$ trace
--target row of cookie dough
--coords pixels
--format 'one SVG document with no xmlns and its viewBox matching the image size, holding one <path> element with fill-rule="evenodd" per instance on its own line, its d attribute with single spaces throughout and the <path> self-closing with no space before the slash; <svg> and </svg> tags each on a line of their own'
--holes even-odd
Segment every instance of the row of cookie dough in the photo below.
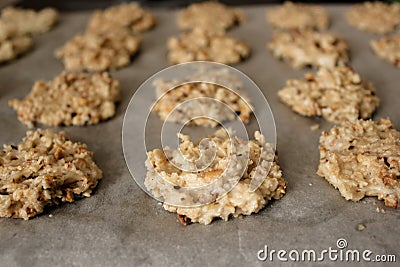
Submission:
<svg viewBox="0 0 400 267">
<path fill-rule="evenodd" d="M 290 2 L 286 2 L 281 6 L 267 12 L 267 20 L 274 28 L 282 31 L 274 34 L 272 41 L 268 43 L 267 48 L 272 52 L 274 56 L 290 63 L 293 67 L 298 68 L 313 66 L 331 68 L 337 66 L 346 66 L 349 62 L 349 48 L 345 40 L 338 35 L 326 32 L 319 32 L 327 29 L 329 25 L 329 15 L 324 8 L 316 5 L 296 4 Z M 396 3 L 390 4 L 378 2 L 364 2 L 366 3 L 354 5 L 345 15 L 349 23 L 363 30 L 375 33 L 389 33 L 394 31 L 400 23 L 400 4 Z M 391 37 L 385 37 L 379 40 L 373 40 L 370 44 L 374 52 L 381 58 L 392 63 L 399 68 L 400 64 L 400 36 L 396 35 Z"/>
<path fill-rule="evenodd" d="M 141 34 L 155 26 L 156 21 L 153 15 L 139 6 L 137 2 L 130 3 L 113 6 L 104 10 L 98 10 L 94 12 L 90 18 L 86 28 L 86 31 L 75 36 L 62 47 L 55 51 L 55 56 L 63 62 L 66 70 L 73 71 L 88 71 L 97 72 L 117 69 L 125 66 L 129 64 L 133 56 L 139 50 L 142 39 Z"/>
<path fill-rule="evenodd" d="M 330 22 L 330 18 L 328 13 L 322 6 L 298 3 L 293 3 L 287 0 L 284 4 L 267 12 L 267 20 L 275 29 L 288 30 L 315 30 L 322 31 L 328 29 Z M 374 2 L 366 2 L 353 5 L 349 11 L 345 15 L 347 21 L 351 25 L 361 30 L 377 34 L 383 34 L 390 33 L 397 29 L 400 24 L 400 3 L 385 3 L 378 1 Z"/>
<path fill-rule="evenodd" d="M 143 31 L 154 25 L 154 18 L 134 3 L 110 8 L 104 11 L 96 11 L 91 18 L 88 27 L 89 31 L 83 35 L 79 35 L 56 53 L 69 56 L 65 61 L 66 68 L 73 71 L 65 71 L 51 81 L 37 81 L 30 92 L 23 100 L 14 99 L 9 101 L 9 105 L 16 110 L 20 121 L 30 127 L 37 123 L 52 126 L 62 126 L 96 124 L 115 115 L 115 103 L 119 100 L 120 92 L 119 82 L 106 73 L 84 73 L 75 71 L 88 70 L 97 71 L 126 65 L 130 60 L 131 53 L 138 49 L 140 39 L 130 31 Z M 73 201 L 78 198 L 89 197 L 102 176 L 102 172 L 93 161 L 93 153 L 88 150 L 86 145 L 68 140 L 63 132 L 57 134 L 51 130 L 27 131 L 27 135 L 18 146 L 4 144 L 4 148 L 0 153 L 0 217 L 7 217 L 28 219 L 42 213 L 47 206 Z M 18 13 L 21 20 L 16 28 L 27 33 L 45 31 L 41 17 L 47 15 L 46 10 L 36 14 L 32 12 Z M 30 28 L 23 28 L 27 19 L 32 21 Z M 14 8 L 7 8 L 3 14 L 8 12 Z M 0 35 L 5 36 L 4 31 L 0 31 Z M 0 46 L 0 55 L 4 47 Z"/>
<path fill-rule="evenodd" d="M 36 12 L 32 10 L 10 7 L 6 7 L 1 11 L 0 18 L 0 64 L 6 62 L 10 61 L 29 50 L 33 44 L 32 36 L 49 31 L 57 22 L 59 16 L 57 10 L 50 8 L 46 8 L 40 11 Z"/>
</svg>

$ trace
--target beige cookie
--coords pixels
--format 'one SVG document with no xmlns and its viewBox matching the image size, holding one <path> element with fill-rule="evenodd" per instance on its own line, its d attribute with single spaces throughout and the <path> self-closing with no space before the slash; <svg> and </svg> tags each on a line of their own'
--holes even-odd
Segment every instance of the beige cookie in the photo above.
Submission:
<svg viewBox="0 0 400 267">
<path fill-rule="evenodd" d="M 223 128 L 208 136 L 210 142 L 214 142 L 217 153 L 215 158 L 203 152 L 201 159 L 207 162 L 212 159 L 211 164 L 204 170 L 195 172 L 185 171 L 190 169 L 190 164 L 183 163 L 179 168 L 172 164 L 173 160 L 181 161 L 182 153 L 188 159 L 199 159 L 201 149 L 198 143 L 193 143 L 187 135 L 180 135 L 181 142 L 179 146 L 180 150 L 161 150 L 157 149 L 148 152 L 148 158 L 146 162 L 148 172 L 144 182 L 146 187 L 156 197 L 162 197 L 167 203 L 176 198 L 185 203 L 195 203 L 200 202 L 206 204 L 193 207 L 164 204 L 166 210 L 177 213 L 181 223 L 198 222 L 202 224 L 209 224 L 216 218 L 221 218 L 226 221 L 232 216 L 247 215 L 258 212 L 272 199 L 279 199 L 284 195 L 287 183 L 282 177 L 282 172 L 278 164 L 272 145 L 266 142 L 264 138 L 259 132 L 255 132 L 255 139 L 247 142 L 235 137 L 234 133 L 227 133 Z M 221 179 L 234 178 L 239 167 L 244 167 L 238 182 L 229 193 L 223 193 L 227 183 L 218 183 Z M 182 188 L 195 188 L 212 185 L 212 194 L 198 195 L 199 191 L 186 190 Z M 260 183 L 259 187 L 252 191 L 252 179 L 257 179 Z M 231 149 L 232 141 L 237 149 Z"/>
<path fill-rule="evenodd" d="M 371 40 L 370 44 L 372 48 L 378 57 L 393 64 L 394 66 L 399 67 L 400 67 L 400 35 L 396 35 L 388 37 L 384 37 L 378 40 Z"/>
<path fill-rule="evenodd" d="M 140 7 L 139 3 L 135 2 L 131 2 L 110 7 L 104 10 L 99 10 L 95 11 L 88 22 L 87 31 L 94 32 L 99 32 L 112 31 L 119 28 L 126 28 L 131 30 L 135 32 L 142 32 L 150 29 L 155 25 L 156 21 L 153 15 L 148 11 Z"/>
<path fill-rule="evenodd" d="M 4 24 L 9 28 L 8 30 L 12 36 L 17 36 L 29 34 L 37 34 L 46 32 L 50 30 L 55 24 L 58 20 L 59 16 L 58 12 L 52 8 L 46 8 L 36 12 L 36 11 L 28 9 L 23 9 L 11 7 L 7 7 L 2 10 L 0 17 L 0 24 Z M 2 31 L 2 27 L 0 25 L 0 36 L 5 35 Z"/>
<path fill-rule="evenodd" d="M 318 175 L 323 177 L 336 188 L 340 191 L 341 195 L 348 200 L 358 201 L 366 196 L 377 196 L 379 200 L 384 200 L 386 205 L 396 208 L 399 204 L 400 190 L 400 184 L 399 180 L 400 172 L 400 132 L 394 129 L 389 119 L 382 119 L 377 122 L 369 120 L 358 120 L 354 122 L 346 122 L 339 126 L 335 126 L 328 132 L 323 132 L 320 138 L 320 161 L 318 171 Z"/>
<path fill-rule="evenodd" d="M 19 120 L 31 128 L 37 123 L 52 126 L 59 126 L 63 125 L 67 126 L 76 125 L 80 126 L 90 124 L 96 124 L 103 120 L 113 117 L 116 109 L 115 104 L 119 99 L 119 82 L 111 77 L 108 73 L 102 73 L 90 74 L 80 73 L 64 72 L 50 82 L 40 81 L 35 83 L 30 93 L 21 100 L 15 99 L 9 101 L 9 105 L 16 110 Z"/>
<path fill-rule="evenodd" d="M 400 3 L 385 3 L 378 1 L 374 2 L 365 2 L 361 4 L 357 4 L 352 7 L 346 14 L 346 18 L 349 23 L 355 27 L 361 30 L 377 34 L 383 34 L 391 32 L 397 28 L 400 23 Z"/>
<path fill-rule="evenodd" d="M 298 68 L 313 66 L 332 68 L 336 66 L 343 66 L 347 64 L 349 60 L 349 49 L 347 43 L 340 37 L 331 33 L 322 33 L 309 30 L 298 31 L 275 33 L 271 42 L 268 43 L 267 47 L 272 53 L 276 57 L 290 63 L 293 67 Z"/>
<path fill-rule="evenodd" d="M 73 142 L 67 139 L 63 132 L 57 133 L 50 130 L 39 130 L 35 131 L 28 131 L 26 137 L 17 146 L 9 145 L 4 145 L 3 151 L 0 151 L 0 217 L 7 217 L 28 219 L 43 212 L 45 207 L 53 205 L 58 205 L 64 202 L 71 202 L 83 197 L 89 197 L 99 181 L 102 177 L 102 172 L 97 166 L 93 160 L 93 153 L 88 150 L 85 144 Z"/>
<path fill-rule="evenodd" d="M 154 112 L 157 112 L 161 119 L 173 122 L 184 123 L 189 122 L 194 125 L 215 127 L 219 125 L 218 122 L 222 123 L 228 121 L 232 121 L 236 119 L 236 114 L 245 123 L 249 122 L 252 111 L 249 100 L 245 94 L 238 90 L 231 91 L 223 87 L 210 83 L 188 83 L 175 87 L 179 82 L 160 80 L 155 81 L 157 100 L 156 104 L 153 109 Z M 203 116 L 213 119 L 200 118 L 192 120 L 190 119 Z M 191 101 L 184 104 L 182 104 L 186 101 Z"/>
<path fill-rule="evenodd" d="M 213 30 L 217 29 L 222 30 L 226 30 L 239 23 L 244 20 L 244 15 L 242 11 L 238 9 L 230 8 L 218 2 L 210 1 L 205 2 L 192 4 L 189 6 L 179 14 L 177 22 L 179 28 L 183 30 L 190 30 L 196 28 L 200 28 L 204 30 Z"/>
<path fill-rule="evenodd" d="M 14 59 L 20 55 L 27 51 L 31 48 L 33 43 L 31 37 L 25 35 L 23 36 L 17 36 L 8 38 L 4 40 L 0 40 L 0 63 L 6 62 Z"/>
<path fill-rule="evenodd" d="M 167 43 L 168 51 L 168 60 L 172 63 L 180 63 L 200 60 L 203 61 L 213 61 L 226 64 L 234 64 L 239 62 L 246 58 L 250 55 L 250 48 L 244 41 L 235 39 L 226 33 L 222 31 L 211 32 L 196 28 L 192 31 L 183 33 L 180 37 L 173 37 L 169 39 Z"/>
<path fill-rule="evenodd" d="M 278 7 L 271 10 L 267 11 L 267 20 L 273 27 L 277 29 L 290 30 L 302 30 L 307 29 L 324 30 L 328 28 L 329 24 L 329 16 L 327 12 L 323 7 L 316 5 L 305 4 L 299 3 L 293 3 L 289 1 Z"/>
<path fill-rule="evenodd" d="M 82 70 L 95 71 L 114 70 L 125 66 L 129 64 L 133 55 L 140 49 L 141 37 L 138 35 L 132 35 L 127 29 L 119 29 L 117 30 L 100 33 L 88 32 L 84 34 L 79 34 L 76 36 L 62 47 L 56 50 L 55 56 L 63 61 L 66 69 L 72 71 L 80 71 Z"/>
<path fill-rule="evenodd" d="M 314 77 L 312 73 L 305 74 L 305 79 L 299 80 L 288 80 L 285 87 L 278 92 L 279 97 L 283 103 L 289 106 L 296 112 L 304 116 L 322 116 L 327 120 L 335 122 L 352 121 L 362 118 L 366 119 L 369 118 L 379 105 L 379 99 L 375 94 L 375 88 L 371 83 L 363 80 L 362 77 L 351 68 L 345 67 L 336 67 L 332 69 L 321 68 Z"/>
</svg>

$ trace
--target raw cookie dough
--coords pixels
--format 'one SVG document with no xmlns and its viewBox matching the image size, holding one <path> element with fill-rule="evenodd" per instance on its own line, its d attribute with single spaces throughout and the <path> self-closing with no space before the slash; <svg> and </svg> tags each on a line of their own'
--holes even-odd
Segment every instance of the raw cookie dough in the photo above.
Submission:
<svg viewBox="0 0 400 267">
<path fill-rule="evenodd" d="M 379 58 L 380 58 L 391 63 L 395 66 L 399 68 L 400 66 L 400 35 L 395 35 L 388 37 L 384 37 L 378 40 L 371 40 L 370 44 L 372 48 Z"/>
<path fill-rule="evenodd" d="M 197 28 L 192 31 L 183 33 L 180 37 L 173 37 L 169 39 L 167 43 L 168 50 L 168 60 L 173 64 L 200 60 L 203 61 L 213 61 L 226 64 L 232 64 L 237 63 L 248 57 L 250 53 L 250 48 L 244 41 L 238 40 L 233 38 L 223 31 L 218 31 L 210 32 Z"/>
<path fill-rule="evenodd" d="M 233 91 L 211 83 L 198 82 L 194 83 L 188 83 L 175 87 L 180 82 L 174 81 L 168 81 L 161 79 L 157 79 L 154 83 L 156 90 L 157 101 L 153 111 L 158 113 L 162 120 L 166 120 L 174 122 L 184 123 L 190 120 L 190 124 L 214 127 L 220 125 L 214 120 L 204 118 L 192 119 L 199 116 L 205 116 L 213 118 L 220 122 L 231 121 L 236 119 L 235 112 L 244 123 L 249 122 L 252 111 L 249 100 L 244 92 L 237 88 L 231 88 Z M 212 98 L 210 99 L 192 101 L 188 104 L 179 105 L 186 101 L 202 97 Z M 230 107 L 229 110 L 223 103 Z M 176 110 L 172 112 L 175 108 Z"/>
<path fill-rule="evenodd" d="M 217 29 L 222 30 L 226 30 L 239 23 L 244 20 L 244 16 L 243 12 L 238 9 L 230 8 L 220 3 L 212 1 L 206 1 L 208 2 L 196 3 L 192 4 L 189 6 L 179 14 L 177 22 L 179 28 L 183 30 L 191 30 L 195 28 L 200 28 L 204 30 L 213 30 Z"/>
<path fill-rule="evenodd" d="M 306 4 L 298 3 L 293 3 L 289 1 L 278 7 L 268 11 L 267 14 L 267 21 L 275 28 L 285 30 L 302 30 L 307 29 L 324 30 L 328 28 L 329 24 L 329 16 L 326 10 L 322 6 Z"/>
<path fill-rule="evenodd" d="M 119 99 L 119 82 L 111 77 L 108 73 L 100 73 L 92 74 L 80 73 L 64 72 L 50 82 L 40 81 L 36 82 L 33 87 L 31 92 L 22 100 L 14 99 L 9 101 L 9 105 L 16 110 L 19 120 L 31 128 L 37 123 L 52 126 L 62 126 L 96 124 L 103 120 L 113 117 L 115 113 L 115 104 Z"/>
<path fill-rule="evenodd" d="M 55 51 L 55 56 L 63 61 L 66 69 L 72 71 L 80 71 L 84 70 L 91 71 L 97 71 L 112 70 L 120 68 L 129 64 L 133 55 L 139 50 L 141 41 L 141 36 L 131 34 L 129 30 L 120 28 L 113 31 L 99 33 L 89 32 L 83 34 L 79 34 L 60 48 Z"/>
<path fill-rule="evenodd" d="M 0 40 L 0 63 L 6 62 L 12 60 L 30 49 L 33 43 L 31 37 L 24 35 L 26 36 L 18 36 L 9 38 L 4 40 Z"/>
<path fill-rule="evenodd" d="M 375 87 L 369 82 L 364 81 L 360 75 L 351 68 L 347 67 L 336 67 L 332 69 L 321 68 L 314 77 L 312 73 L 305 74 L 305 79 L 299 80 L 288 80 L 285 87 L 277 93 L 282 102 L 289 106 L 296 112 L 304 116 L 322 116 L 326 119 L 333 122 L 352 121 L 362 118 L 366 119 L 369 118 L 379 105 L 379 99 L 375 94 Z"/>
<path fill-rule="evenodd" d="M 104 10 L 99 10 L 95 11 L 88 22 L 87 31 L 94 32 L 99 32 L 112 31 L 119 28 L 125 28 L 129 29 L 134 32 L 143 32 L 150 29 L 155 25 L 156 21 L 153 15 L 149 12 L 140 7 L 139 3 L 135 2 L 131 2 L 110 7 Z"/>
<path fill-rule="evenodd" d="M 342 66 L 347 64 L 349 60 L 349 51 L 347 43 L 340 37 L 331 33 L 322 33 L 309 30 L 298 31 L 275 33 L 271 42 L 267 46 L 274 56 L 290 63 L 295 68 L 299 68 L 311 66 L 317 66 L 331 68 L 338 66 Z"/>
<path fill-rule="evenodd" d="M 358 120 L 354 122 L 346 122 L 339 126 L 335 126 L 328 132 L 323 132 L 320 138 L 320 163 L 317 173 L 339 190 L 342 196 L 348 200 L 357 201 L 366 196 L 377 196 L 379 200 L 384 200 L 386 205 L 396 208 L 399 204 L 400 190 L 400 184 L 399 180 L 400 174 L 400 132 L 394 129 L 389 119 L 382 119 L 377 122 L 369 120 Z"/>
<path fill-rule="evenodd" d="M 36 12 L 32 10 L 28 9 L 23 9 L 11 7 L 6 7 L 1 11 L 0 20 L 0 39 L 12 36 L 17 36 L 29 34 L 37 34 L 46 32 L 50 30 L 55 24 L 58 20 L 59 16 L 58 12 L 52 8 L 46 8 Z"/>
<path fill-rule="evenodd" d="M 277 161 L 278 161 L 271 144 L 265 142 L 264 138 L 259 132 L 255 132 L 255 140 L 250 140 L 248 143 L 237 139 L 249 152 L 247 157 L 240 159 L 245 156 L 241 154 L 234 154 L 230 149 L 232 143 L 224 129 L 220 129 L 209 137 L 215 144 L 218 152 L 211 165 L 201 172 L 193 172 L 183 171 L 173 166 L 166 157 L 165 152 L 171 157 L 179 157 L 180 152 L 176 150 L 163 150 L 157 149 L 148 152 L 148 157 L 146 164 L 148 171 L 144 186 L 157 197 L 161 196 L 166 200 L 172 195 L 178 194 L 179 197 L 190 198 L 191 196 L 180 192 L 182 187 L 189 187 L 206 185 L 216 180 L 219 176 L 232 171 L 227 162 L 234 160 L 232 167 L 243 161 L 245 171 L 236 186 L 228 193 L 218 198 L 218 194 L 211 196 L 210 204 L 194 207 L 181 207 L 164 204 L 164 208 L 171 212 L 176 212 L 181 223 L 196 222 L 203 224 L 210 224 L 214 218 L 221 218 L 226 221 L 232 216 L 237 217 L 242 214 L 247 215 L 258 212 L 272 199 L 279 199 L 284 195 L 287 183 L 282 177 L 282 173 Z M 180 150 L 191 159 L 199 158 L 199 146 L 191 141 L 188 135 L 180 135 Z M 249 191 L 252 178 L 258 169 L 257 173 L 262 176 L 261 185 L 253 192 Z M 174 186 L 170 188 L 171 182 Z"/>
<path fill-rule="evenodd" d="M 55 133 L 50 130 L 39 130 L 35 131 L 28 131 L 26 136 L 18 146 L 8 145 L 4 145 L 3 151 L 0 151 L 0 217 L 22 218 L 26 220 L 32 217 L 43 212 L 46 206 L 61 204 L 63 202 L 73 202 L 76 198 L 90 197 L 92 190 L 97 186 L 98 180 L 102 178 L 102 172 L 98 167 L 93 160 L 93 153 L 88 150 L 85 144 L 77 143 L 71 141 L 66 138 L 63 132 L 59 133 Z"/>
<path fill-rule="evenodd" d="M 377 34 L 385 34 L 393 31 L 397 28 L 400 23 L 400 3 L 392 3 L 392 4 L 376 1 L 374 2 L 365 2 L 361 4 L 357 4 L 352 7 L 346 14 L 346 18 L 349 23 L 355 27 L 361 30 Z"/>
</svg>

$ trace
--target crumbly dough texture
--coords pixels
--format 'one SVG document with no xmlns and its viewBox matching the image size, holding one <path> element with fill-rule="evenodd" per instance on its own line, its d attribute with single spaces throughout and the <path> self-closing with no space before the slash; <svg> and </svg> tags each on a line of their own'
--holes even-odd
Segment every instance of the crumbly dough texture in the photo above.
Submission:
<svg viewBox="0 0 400 267">
<path fill-rule="evenodd" d="M 58 20 L 59 16 L 58 12 L 52 8 L 46 8 L 36 12 L 33 10 L 27 9 L 23 9 L 11 7 L 7 7 L 2 10 L 0 17 L 0 40 L 15 36 L 18 36 L 30 34 L 36 34 L 43 33 L 48 31 L 55 25 Z"/>
<path fill-rule="evenodd" d="M 239 23 L 243 21 L 245 16 L 241 10 L 228 7 L 224 4 L 212 1 L 207 1 L 205 2 L 192 4 L 189 6 L 179 14 L 177 22 L 178 26 L 181 30 L 191 30 L 196 28 L 200 28 L 204 30 L 216 30 L 214 29 L 226 30 Z"/>
<path fill-rule="evenodd" d="M 322 33 L 309 30 L 305 30 L 303 31 L 296 31 L 275 33 L 271 42 L 267 46 L 274 56 L 290 63 L 293 67 L 298 68 L 313 66 L 331 68 L 337 66 L 343 66 L 347 64 L 349 60 L 349 49 L 347 43 L 340 37 L 331 33 Z"/>
<path fill-rule="evenodd" d="M 237 88 L 231 88 L 232 90 L 210 83 L 197 82 L 195 83 L 188 83 L 175 87 L 180 82 L 174 81 L 170 81 L 159 79 L 154 82 L 156 89 L 156 95 L 158 100 L 153 109 L 154 112 L 157 112 L 161 119 L 175 122 L 184 123 L 188 122 L 194 125 L 215 127 L 219 125 L 215 120 L 200 118 L 192 120 L 190 119 L 200 116 L 206 116 L 217 120 L 221 122 L 234 120 L 236 117 L 234 111 L 244 123 L 248 123 L 252 112 L 251 104 L 244 92 Z M 190 104 L 185 104 L 181 105 L 184 101 L 206 97 L 211 99 L 191 101 Z M 223 104 L 229 106 L 231 110 L 227 109 Z M 176 108 L 176 111 L 172 111 Z"/>
<path fill-rule="evenodd" d="M 36 131 L 28 131 L 26 137 L 17 146 L 9 145 L 4 145 L 3 151 L 0 151 L 0 217 L 7 217 L 28 219 L 43 212 L 46 206 L 61 204 L 63 202 L 73 202 L 76 198 L 89 197 L 99 181 L 102 177 L 102 172 L 93 161 L 93 153 L 88 150 L 85 144 L 78 143 L 68 140 L 63 132 L 57 133 L 50 130 L 38 130 Z"/>
<path fill-rule="evenodd" d="M 232 64 L 237 63 L 248 57 L 250 54 L 250 48 L 244 41 L 238 40 L 233 38 L 223 31 L 207 31 L 197 28 L 192 31 L 183 33 L 180 37 L 172 37 L 167 41 L 168 53 L 168 60 L 173 64 L 200 60 L 201 61 L 213 61 L 226 64 Z"/>
<path fill-rule="evenodd" d="M 112 70 L 120 68 L 129 64 L 133 55 L 139 50 L 141 39 L 141 35 L 134 35 L 128 30 L 122 28 L 106 32 L 87 32 L 84 34 L 79 34 L 76 36 L 62 47 L 56 50 L 55 56 L 63 61 L 66 69 L 72 71 L 80 71 L 84 70 L 91 71 L 97 71 Z"/>
<path fill-rule="evenodd" d="M 379 200 L 385 200 L 385 205 L 396 208 L 399 204 L 400 190 L 400 184 L 399 180 L 400 172 L 400 132 L 393 128 L 392 124 L 389 119 L 382 119 L 377 122 L 369 120 L 358 120 L 354 122 L 346 122 L 339 126 L 335 126 L 328 132 L 323 132 L 320 138 L 320 162 L 317 174 L 323 177 L 339 190 L 343 197 L 349 200 L 358 201 L 366 196 L 377 196 Z"/>
<path fill-rule="evenodd" d="M 316 5 L 305 4 L 299 3 L 294 3 L 287 1 L 282 5 L 267 12 L 267 21 L 275 28 L 285 30 L 302 30 L 307 29 L 324 30 L 328 28 L 329 24 L 329 16 L 327 12 L 323 7 Z"/>
<path fill-rule="evenodd" d="M 29 50 L 32 46 L 33 42 L 32 43 L 32 38 L 26 35 L 22 36 L 18 36 L 9 38 L 5 40 L 0 40 L 0 63 L 9 61 L 14 59 L 25 52 Z"/>
<path fill-rule="evenodd" d="M 365 2 L 361 4 L 357 4 L 352 7 L 346 14 L 346 18 L 349 23 L 355 27 L 361 30 L 377 34 L 385 34 L 393 31 L 399 26 L 400 22 L 400 3 L 385 3 L 378 1 L 374 2 Z"/>
<path fill-rule="evenodd" d="M 35 83 L 31 91 L 23 100 L 13 99 L 9 101 L 9 105 L 16 110 L 19 120 L 31 128 L 37 123 L 52 126 L 62 126 L 96 124 L 103 120 L 110 118 L 115 115 L 115 102 L 119 101 L 120 90 L 118 81 L 114 79 L 107 73 L 103 73 L 89 74 L 83 73 L 63 72 L 53 80 L 48 82 L 43 81 L 39 81 Z"/>
<path fill-rule="evenodd" d="M 352 121 L 362 118 L 366 119 L 369 118 L 379 105 L 379 99 L 375 94 L 375 87 L 369 82 L 364 81 L 360 75 L 351 68 L 347 67 L 336 67 L 332 69 L 321 68 L 314 77 L 312 73 L 305 74 L 305 79 L 299 80 L 288 80 L 285 87 L 277 93 L 282 102 L 289 106 L 296 112 L 304 116 L 322 116 L 326 119 L 333 122 Z"/>
<path fill-rule="evenodd" d="M 393 35 L 395 36 L 384 37 L 378 40 L 371 40 L 370 45 L 378 57 L 393 64 L 395 66 L 399 68 L 400 68 L 400 35 Z"/>
<path fill-rule="evenodd" d="M 176 212 L 181 223 L 185 224 L 188 222 L 198 222 L 202 224 L 208 224 L 212 222 L 214 218 L 221 218 L 226 221 L 232 216 L 247 215 L 259 212 L 271 199 L 279 199 L 285 194 L 285 190 L 287 183 L 282 177 L 282 173 L 273 149 L 271 144 L 265 142 L 264 138 L 259 132 L 255 132 L 255 139 L 248 142 L 241 141 L 249 152 L 248 157 L 244 161 L 245 171 L 236 186 L 229 192 L 219 198 L 212 196 L 213 201 L 207 202 L 210 204 L 194 207 L 182 207 L 174 206 L 164 203 L 164 208 L 171 212 Z M 230 149 L 231 142 L 227 133 L 221 128 L 209 137 L 216 145 L 217 153 L 211 165 L 201 172 L 193 172 L 183 171 L 177 168 L 169 162 L 164 152 L 168 154 L 169 158 L 177 158 L 180 153 L 176 150 L 173 151 L 156 149 L 148 152 L 148 157 L 146 164 L 148 171 L 145 181 L 145 186 L 149 190 L 157 197 L 161 196 L 167 199 L 169 194 L 177 193 L 180 198 L 190 197 L 183 194 L 179 195 L 182 187 L 187 186 L 201 186 L 210 183 L 219 177 L 224 170 L 231 171 L 227 167 L 229 159 L 238 160 L 234 162 L 233 166 L 239 165 L 241 154 L 238 154 L 238 158 L 234 158 Z M 180 151 L 190 159 L 195 159 L 200 156 L 198 144 L 193 143 L 187 135 L 180 135 Z M 249 191 L 252 178 L 256 172 L 262 174 L 263 180 L 261 184 L 253 193 Z M 163 178 L 176 186 L 173 187 L 174 192 L 166 191 Z M 161 175 L 163 179 L 157 179 Z"/>
<path fill-rule="evenodd" d="M 135 2 L 113 6 L 104 10 L 99 10 L 95 11 L 88 22 L 87 31 L 94 32 L 103 32 L 112 31 L 119 28 L 125 28 L 129 29 L 134 32 L 143 32 L 152 28 L 156 23 L 154 16 L 148 11 L 140 7 L 139 3 Z"/>
</svg>

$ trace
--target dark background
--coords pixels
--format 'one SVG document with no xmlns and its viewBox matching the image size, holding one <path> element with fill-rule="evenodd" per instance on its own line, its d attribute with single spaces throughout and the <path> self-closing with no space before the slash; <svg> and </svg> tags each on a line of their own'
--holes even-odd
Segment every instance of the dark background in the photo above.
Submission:
<svg viewBox="0 0 400 267">
<path fill-rule="evenodd" d="M 99 8 L 103 8 L 120 3 L 127 2 L 122 0 L 86 0 L 88 1 L 71 0 L 65 1 L 47 0 L 34 1 L 30 0 L 23 0 L 21 1 L 17 1 L 16 5 L 21 7 L 28 8 L 38 9 L 50 6 L 54 7 L 62 11 L 68 11 L 90 9 Z M 143 6 L 152 7 L 182 7 L 194 2 L 200 2 L 202 1 L 188 0 L 138 0 Z M 247 5 L 256 4 L 275 3 L 281 3 L 285 1 L 267 0 L 250 0 L 246 1 L 242 0 L 225 1 L 221 0 L 220 2 L 231 5 Z M 324 3 L 347 3 L 364 2 L 362 1 L 345 1 L 337 0 L 335 1 L 292 1 L 295 2 Z M 388 2 L 394 2 L 392 1 L 385 1 Z"/>
</svg>

